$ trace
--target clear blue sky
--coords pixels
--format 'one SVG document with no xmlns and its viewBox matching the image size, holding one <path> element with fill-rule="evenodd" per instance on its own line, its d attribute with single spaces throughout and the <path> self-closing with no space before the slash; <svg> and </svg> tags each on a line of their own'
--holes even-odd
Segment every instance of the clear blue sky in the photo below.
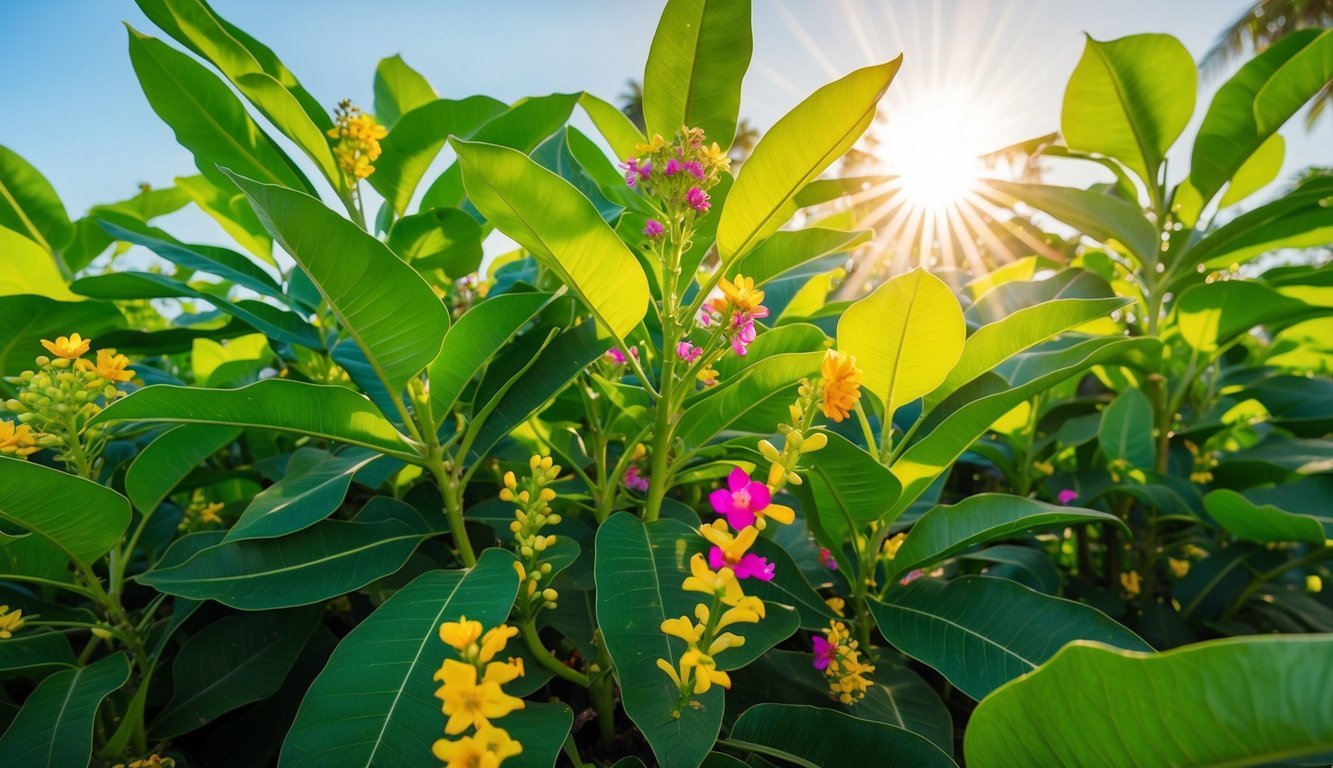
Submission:
<svg viewBox="0 0 1333 768">
<path fill-rule="evenodd" d="M 858 66 L 906 53 L 904 66 L 890 93 L 888 107 L 953 82 L 967 80 L 989 105 L 987 131 L 1005 144 L 1056 129 L 1064 83 L 1081 53 L 1084 31 L 1101 40 L 1146 31 L 1176 34 L 1197 58 L 1246 3 L 1232 0 L 754 0 L 755 54 L 745 82 L 743 113 L 762 126 L 767 126 L 814 88 Z M 560 91 L 588 90 L 611 99 L 623 91 L 625 79 L 640 76 L 661 5 L 653 0 L 535 0 L 355 2 L 344 0 L 212 0 L 217 11 L 275 49 L 311 92 L 329 105 L 346 96 L 370 107 L 373 69 L 379 58 L 399 52 L 448 98 L 484 93 L 506 100 Z M 94 204 L 130 196 L 139 182 L 168 186 L 174 176 L 195 173 L 192 160 L 148 107 L 129 64 L 123 21 L 165 39 L 129 0 L 0 0 L 0 94 L 9 112 L 0 139 L 38 167 L 55 185 L 73 216 Z M 1286 129 L 1288 156 L 1284 176 L 1308 164 L 1333 164 L 1333 121 L 1327 120 L 1311 135 L 1295 121 Z M 187 214 L 172 231 L 204 240 L 210 223 Z M 1205 78 L 1198 115 L 1219 78 Z"/>
</svg>

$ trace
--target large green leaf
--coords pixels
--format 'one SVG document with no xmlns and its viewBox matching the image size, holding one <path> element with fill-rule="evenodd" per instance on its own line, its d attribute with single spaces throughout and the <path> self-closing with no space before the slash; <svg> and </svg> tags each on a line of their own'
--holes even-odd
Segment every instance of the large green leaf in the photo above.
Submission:
<svg viewBox="0 0 1333 768">
<path fill-rule="evenodd" d="M 717 243 L 725 269 L 784 224 L 796 211 L 795 197 L 802 189 L 851 148 L 873 121 L 879 102 L 901 64 L 901 57 L 885 64 L 861 69 L 819 89 L 779 121 L 765 134 L 744 165 L 723 209 L 718 226 Z"/>
<path fill-rule="evenodd" d="M 249 116 L 240 102 L 222 81 L 188 56 L 153 38 L 129 28 L 130 57 L 141 86 L 153 109 L 174 131 L 178 143 L 190 150 L 200 171 L 214 183 L 228 186 L 217 166 L 225 166 L 248 176 L 292 188 L 314 192 L 311 184 L 279 147 Z"/>
<path fill-rule="evenodd" d="M 224 179 L 216 183 L 201 175 L 189 177 L 177 177 L 175 181 L 178 188 L 185 192 L 196 206 L 215 221 L 223 230 L 239 244 L 265 262 L 277 266 L 272 254 L 272 241 L 247 200 L 232 184 Z"/>
<path fill-rule="evenodd" d="M 838 322 L 838 346 L 840 351 L 853 357 L 864 373 L 863 387 L 884 405 L 884 420 L 889 421 L 897 408 L 926 394 L 941 384 L 959 359 L 964 345 L 965 325 L 962 310 L 952 291 L 943 281 L 921 268 L 888 280 L 872 293 L 846 309 Z"/>
<path fill-rule="evenodd" d="M 647 280 L 633 254 L 601 217 L 594 206 L 570 184 L 519 152 L 500 146 L 454 139 L 451 143 L 459 157 L 469 198 L 490 222 L 533 254 L 543 265 L 556 273 L 617 339 L 624 339 L 643 319 L 648 309 L 649 295 Z"/>
<path fill-rule="evenodd" d="M 1327 537 L 1326 530 L 1320 519 L 1311 515 L 1292 513 L 1272 504 L 1258 504 L 1234 491 L 1226 489 L 1218 489 L 1210 492 L 1203 497 L 1206 511 L 1220 526 L 1238 538 L 1265 543 L 1304 542 L 1319 546 L 1323 545 Z M 1324 508 L 1317 508 L 1313 511 L 1326 512 Z"/>
<path fill-rule="evenodd" d="M 122 215 L 111 214 L 99 220 L 100 227 L 114 239 L 146 247 L 159 256 L 187 270 L 207 272 L 271 298 L 288 301 L 277 281 L 266 271 L 241 254 L 215 246 L 183 244 L 161 231 L 136 222 Z"/>
<path fill-rule="evenodd" d="M 616 106 L 585 91 L 579 95 L 578 104 L 582 108 L 610 146 L 614 154 L 620 158 L 627 158 L 634 155 L 634 146 L 646 140 L 642 133 L 634 123 Z"/>
<path fill-rule="evenodd" d="M 0 753 L 8 764 L 30 766 L 88 766 L 91 755 L 95 714 L 103 699 L 126 682 L 130 672 L 129 659 L 122 653 L 115 653 L 88 666 L 59 672 L 48 677 L 31 693 L 0 740 Z"/>
<path fill-rule="evenodd" d="M 483 242 L 486 232 L 472 215 L 458 208 L 437 208 L 397 220 L 390 232 L 387 244 L 399 257 L 413 265 L 419 271 L 440 270 L 451 279 L 459 279 L 476 272 L 483 259 Z"/>
<path fill-rule="evenodd" d="M 1285 141 L 1281 135 L 1274 133 L 1237 169 L 1219 203 L 1219 208 L 1224 208 L 1242 201 L 1277 178 L 1285 159 Z"/>
<path fill-rule="evenodd" d="M 252 203 L 269 233 L 304 269 L 347 332 L 351 335 L 392 394 L 397 396 L 411 377 L 418 375 L 436 356 L 449 325 L 449 313 L 427 283 L 381 242 L 322 204 L 319 200 L 296 191 L 231 175 Z"/>
<path fill-rule="evenodd" d="M 1138 389 L 1125 389 L 1103 410 L 1098 429 L 1098 442 L 1104 454 L 1111 459 L 1127 461 L 1131 466 L 1146 469 L 1153 468 L 1157 452 L 1153 437 L 1153 420 L 1152 407 L 1146 396 Z"/>
<path fill-rule="evenodd" d="M 1333 34 L 1329 30 L 1306 29 L 1294 31 L 1278 40 L 1242 66 L 1216 93 L 1201 124 L 1192 151 L 1189 184 L 1202 201 L 1196 204 L 1201 209 L 1242 167 L 1294 113 L 1333 77 Z"/>
<path fill-rule="evenodd" d="M 44 673 L 78 666 L 68 638 L 58 631 L 29 633 L 6 639 L 5 643 L 0 643 L 0 670 L 6 677 L 21 676 L 30 676 L 35 678 Z"/>
<path fill-rule="evenodd" d="M 184 562 L 154 569 L 137 577 L 137 581 L 165 593 L 195 599 L 211 599 L 246 611 L 308 605 L 357 590 L 374 580 L 398 572 L 428 532 L 423 530 L 418 517 L 410 523 L 402 521 L 403 503 L 383 497 L 369 503 L 358 518 L 352 521 L 326 520 L 284 537 L 219 543 L 199 551 Z"/>
<path fill-rule="evenodd" d="M 965 384 L 990 370 L 1010 356 L 1084 323 L 1109 315 L 1112 311 L 1129 303 L 1129 299 L 1119 298 L 1089 299 L 1069 298 L 1044 301 L 1031 306 L 1024 306 L 998 320 L 983 325 L 967 337 L 957 364 L 950 371 L 942 384 L 926 396 L 926 407 L 933 407 Z"/>
<path fill-rule="evenodd" d="M 676 433 L 688 446 L 697 448 L 723 431 L 733 431 L 769 434 L 788 419 L 788 407 L 796 396 L 796 389 L 801 379 L 816 374 L 823 354 L 819 352 L 778 353 L 742 369 L 731 381 L 724 381 L 716 387 L 705 391 L 688 405 L 677 426 Z"/>
<path fill-rule="evenodd" d="M 803 458 L 810 465 L 805 474 L 815 506 L 817 528 L 828 534 L 830 549 L 837 549 L 846 536 L 861 532 L 869 523 L 881 521 L 893 507 L 902 489 L 895 475 L 866 452 L 837 433 L 827 433 L 828 446 Z"/>
<path fill-rule="evenodd" d="M 50 254 L 58 253 L 73 237 L 74 231 L 62 202 L 48 180 L 33 166 L 11 149 L 0 144 L 0 225 L 33 240 Z"/>
<path fill-rule="evenodd" d="M 735 723 L 728 738 L 729 746 L 754 752 L 805 768 L 863 768 L 871 765 L 885 768 L 938 766 L 942 768 L 957 765 L 951 758 L 923 736 L 888 724 L 863 719 L 826 708 L 786 704 L 763 703 L 746 710 Z"/>
<path fill-rule="evenodd" d="M 1157 259 L 1159 244 L 1156 229 L 1136 205 L 1100 192 L 1060 186 L 1018 183 L 988 179 L 981 190 L 988 186 L 1005 198 L 1019 201 L 1038 209 L 1075 228 L 1085 235 L 1099 241 L 1115 240 L 1124 246 L 1142 263 L 1152 263 Z"/>
<path fill-rule="evenodd" d="M 0 456 L 0 520 L 37 534 L 56 545 L 78 564 L 88 566 L 117 545 L 130 521 L 129 503 L 124 497 L 112 490 L 82 478 L 28 461 Z"/>
<path fill-rule="evenodd" d="M 157 737 L 172 737 L 201 728 L 219 716 L 251 702 L 262 700 L 277 690 L 318 623 L 322 610 L 312 608 L 233 615 L 207 625 L 190 637 L 173 662 L 173 697 L 151 722 L 150 731 Z"/>
<path fill-rule="evenodd" d="M 1012 537 L 1021 532 L 1089 523 L 1114 525 L 1128 534 L 1129 530 L 1118 517 L 1102 512 L 1075 507 L 1058 506 L 1023 497 L 1004 494 L 985 493 L 969 497 L 956 504 L 933 507 L 914 524 L 889 566 L 886 580 L 916 568 L 923 568 L 955 555 L 975 545 L 999 539 Z"/>
<path fill-rule="evenodd" d="M 156 439 L 140 452 L 126 472 L 125 487 L 128 498 L 143 515 L 151 514 L 172 491 L 200 462 L 230 443 L 240 434 L 240 428 L 209 424 L 187 424 L 172 429 Z"/>
<path fill-rule="evenodd" d="M 669 0 L 664 9 L 651 45 L 642 86 L 642 110 L 648 133 L 669 137 L 683 127 L 703 128 L 707 140 L 729 148 L 735 134 L 741 95 L 741 82 L 749 64 L 753 46 L 750 0 Z"/>
<path fill-rule="evenodd" d="M 1073 643 L 1032 674 L 1000 688 L 977 707 L 964 738 L 967 765 L 982 768 L 1028 765 L 1077 765 L 1093 763 L 1112 765 L 1251 766 L 1296 762 L 1333 752 L 1333 698 L 1328 695 L 1327 681 L 1333 673 L 1333 636 L 1231 638 L 1191 645 L 1158 654 L 1131 653 L 1093 643 Z"/>
<path fill-rule="evenodd" d="M 883 635 L 900 651 L 938 670 L 963 692 L 978 701 L 1006 682 L 1035 669 L 1072 640 L 1096 640 L 1132 650 L 1153 650 L 1133 633 L 1090 606 L 1039 593 L 1010 580 L 985 576 L 966 576 L 948 582 L 926 577 L 890 591 L 884 601 L 871 602 L 871 611 Z"/>
<path fill-rule="evenodd" d="M 124 319 L 112 303 L 91 301 L 61 302 L 47 297 L 31 295 L 0 296 L 0 376 L 12 376 L 35 367 L 34 358 L 46 352 L 39 342 L 43 339 L 54 339 L 75 330 L 86 337 L 95 338 L 102 332 L 123 326 Z"/>
<path fill-rule="evenodd" d="M 303 434 L 373 449 L 386 454 L 409 458 L 414 457 L 405 440 L 366 398 L 346 388 L 275 379 L 269 379 L 235 390 L 215 390 L 165 385 L 153 385 L 137 391 L 107 407 L 92 422 L 99 423 L 122 420 L 179 423 L 215 424 L 272 429 Z"/>
<path fill-rule="evenodd" d="M 1176 276 L 1172 285 L 1194 279 L 1193 269 L 1201 265 L 1208 269 L 1226 269 L 1278 249 L 1323 246 L 1333 239 L 1333 209 L 1324 203 L 1333 193 L 1333 179 L 1319 178 L 1307 182 L 1294 191 L 1238 216 L 1212 231 L 1184 251 L 1173 268 Z"/>
<path fill-rule="evenodd" d="M 0 253 L 4 254 L 6 262 L 4 271 L 0 271 L 0 296 L 23 295 L 37 295 L 61 301 L 76 301 L 80 298 L 70 291 L 56 261 L 56 256 L 44 249 L 36 242 L 11 229 L 0 227 Z"/>
<path fill-rule="evenodd" d="M 1197 87 L 1197 74 L 1191 54 L 1176 38 L 1161 34 L 1137 34 L 1104 43 L 1088 37 L 1082 58 L 1071 76 L 1063 100 L 1061 130 L 1068 148 L 1115 158 L 1133 170 L 1150 187 L 1156 184 L 1158 171 L 1168 148 L 1179 136 L 1193 114 Z"/>
<path fill-rule="evenodd" d="M 273 538 L 301 530 L 329 516 L 342 504 L 354 474 L 378 458 L 378 454 L 356 451 L 335 455 L 316 448 L 304 447 L 295 452 L 289 459 L 284 476 L 253 498 L 240 517 L 228 532 L 225 541 L 232 542 L 250 539 Z"/>
<path fill-rule="evenodd" d="M 511 713 L 495 723 L 523 745 L 522 753 L 506 760 L 504 764 L 506 768 L 553 768 L 573 724 L 573 713 L 568 705 L 556 701 L 543 703 L 528 702 L 523 709 Z M 535 674 L 536 670 L 529 664 L 527 674 Z"/>
<path fill-rule="evenodd" d="M 377 65 L 373 85 L 375 114 L 379 122 L 392 129 L 402 116 L 439 98 L 437 93 L 424 76 L 408 65 L 399 54 L 382 59 Z"/>
<path fill-rule="evenodd" d="M 852 250 L 870 241 L 873 235 L 871 230 L 844 231 L 820 227 L 811 227 L 806 229 L 778 231 L 768 237 L 735 265 L 736 274 L 752 278 L 757 285 L 762 285 L 788 271 L 828 255 Z"/>
<path fill-rule="evenodd" d="M 431 745 L 442 734 L 444 721 L 432 676 L 445 658 L 457 658 L 454 650 L 439 641 L 438 626 L 465 616 L 490 628 L 506 621 L 519 584 L 511 554 L 499 549 L 487 549 L 472 570 L 426 572 L 398 591 L 343 639 L 304 698 L 284 745 L 279 765 L 283 768 L 340 765 L 374 768 L 435 768 L 439 763 L 431 754 Z"/>
<path fill-rule="evenodd" d="M 1186 290 L 1178 297 L 1175 308 L 1178 329 L 1181 336 L 1190 346 L 1202 353 L 1214 353 L 1222 346 L 1258 325 L 1273 324 L 1277 330 L 1297 322 L 1333 312 L 1333 308 L 1312 306 L 1301 300 L 1286 296 L 1260 282 L 1237 280 L 1201 283 Z"/>
</svg>

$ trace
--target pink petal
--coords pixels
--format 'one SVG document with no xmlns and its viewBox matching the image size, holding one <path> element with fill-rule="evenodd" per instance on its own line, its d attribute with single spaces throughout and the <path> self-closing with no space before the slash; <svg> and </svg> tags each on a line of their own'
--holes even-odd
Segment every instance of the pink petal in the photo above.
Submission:
<svg viewBox="0 0 1333 768">
<path fill-rule="evenodd" d="M 725 514 L 729 526 L 734 530 L 739 531 L 754 524 L 756 517 L 750 509 L 734 508 Z"/>
<path fill-rule="evenodd" d="M 749 474 L 739 467 L 735 467 L 728 476 L 728 486 L 732 492 L 740 491 L 744 489 L 751 481 Z"/>
<path fill-rule="evenodd" d="M 748 489 L 750 497 L 750 509 L 753 511 L 760 511 L 766 508 L 771 502 L 771 495 L 769 489 L 764 483 L 758 482 L 751 482 Z"/>
<path fill-rule="evenodd" d="M 723 552 L 718 546 L 713 546 L 709 552 L 709 564 L 711 569 L 716 570 L 728 566 Z"/>
<path fill-rule="evenodd" d="M 746 553 L 734 569 L 738 579 L 755 578 L 762 581 L 770 581 L 774 578 L 775 566 L 764 558 L 753 553 Z"/>
<path fill-rule="evenodd" d="M 735 509 L 732 493 L 725 489 L 716 489 L 710 493 L 709 500 L 716 513 L 723 515 L 730 515 Z"/>
</svg>

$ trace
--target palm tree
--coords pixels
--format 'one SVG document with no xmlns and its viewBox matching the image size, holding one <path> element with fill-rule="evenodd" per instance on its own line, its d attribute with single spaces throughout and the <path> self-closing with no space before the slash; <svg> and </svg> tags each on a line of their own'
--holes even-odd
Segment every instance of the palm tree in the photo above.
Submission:
<svg viewBox="0 0 1333 768">
<path fill-rule="evenodd" d="M 1201 66 L 1206 70 L 1216 71 L 1249 48 L 1258 53 L 1290 33 L 1301 29 L 1333 26 L 1333 0 L 1257 0 L 1245 12 L 1226 28 L 1202 59 Z M 1307 130 L 1313 128 L 1333 97 L 1333 82 L 1327 83 L 1315 97 L 1305 118 Z"/>
<path fill-rule="evenodd" d="M 636 126 L 642 131 L 645 127 L 645 121 L 643 111 L 643 94 L 641 82 L 631 78 L 626 80 L 626 91 L 621 93 L 618 97 L 621 111 Z"/>
</svg>

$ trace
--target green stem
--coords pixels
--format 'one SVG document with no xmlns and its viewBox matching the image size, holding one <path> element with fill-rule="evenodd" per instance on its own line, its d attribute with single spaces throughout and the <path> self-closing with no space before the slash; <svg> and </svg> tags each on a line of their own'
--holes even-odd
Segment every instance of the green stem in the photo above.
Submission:
<svg viewBox="0 0 1333 768">
<path fill-rule="evenodd" d="M 582 761 L 578 751 L 572 734 L 568 734 L 565 740 L 562 749 L 574 768 L 586 768 L 586 764 Z"/>
<path fill-rule="evenodd" d="M 18 574 L 0 574 L 0 581 L 21 581 L 73 592 L 92 599 L 96 596 L 92 590 L 70 583 L 57 581 L 34 576 Z"/>
<path fill-rule="evenodd" d="M 567 666 L 553 656 L 541 640 L 532 619 L 527 618 L 519 622 L 519 626 L 522 638 L 536 661 L 544 667 L 561 678 L 586 688 L 590 685 L 589 677 Z"/>
<path fill-rule="evenodd" d="M 1231 619 L 1244 605 L 1249 599 L 1267 584 L 1287 572 L 1329 557 L 1333 555 L 1333 546 L 1326 545 L 1317 548 L 1297 559 L 1281 565 L 1258 575 L 1237 597 L 1221 617 L 1220 621 L 1225 622 Z"/>
<path fill-rule="evenodd" d="M 461 487 L 459 481 L 451 476 L 444 467 L 441 459 L 436 455 L 427 460 L 427 468 L 435 478 L 443 496 L 447 520 L 460 557 L 466 567 L 470 568 L 476 565 L 477 558 L 467 534 L 462 512 Z"/>
</svg>

